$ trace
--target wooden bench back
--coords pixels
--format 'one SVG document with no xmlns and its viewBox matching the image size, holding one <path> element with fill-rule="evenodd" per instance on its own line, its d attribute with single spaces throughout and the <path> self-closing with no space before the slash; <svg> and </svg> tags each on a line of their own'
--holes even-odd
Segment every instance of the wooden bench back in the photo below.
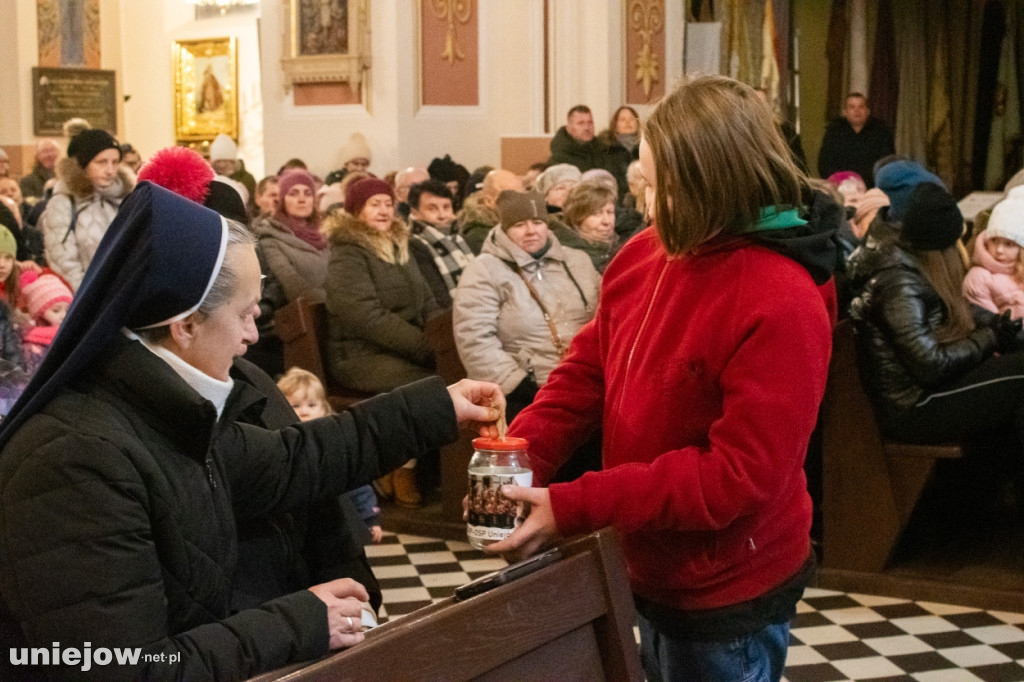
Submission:
<svg viewBox="0 0 1024 682">
<path fill-rule="evenodd" d="M 352 404 L 373 395 L 341 386 L 331 377 L 327 363 L 328 326 L 326 306 L 322 303 L 312 303 L 301 297 L 290 302 L 276 311 L 274 316 L 275 330 L 283 344 L 284 368 L 299 367 L 316 375 L 325 388 L 328 400 L 336 411 L 341 411 Z"/>
<path fill-rule="evenodd" d="M 383 625 L 367 634 L 364 643 L 306 666 L 294 666 L 254 678 L 254 682 L 352 680 L 390 682 L 394 680 L 514 680 L 527 682 L 534 680 L 643 680 L 643 676 L 632 628 L 636 618 L 621 552 L 614 530 L 607 529 L 561 544 L 564 558 L 551 566 L 459 603 L 450 598 Z"/>
<path fill-rule="evenodd" d="M 823 567 L 872 573 L 881 571 L 888 562 L 932 471 L 936 459 L 960 457 L 963 453 L 959 445 L 920 445 L 886 441 L 879 428 L 872 404 L 862 384 L 857 363 L 856 339 L 852 321 L 844 320 L 833 331 L 833 348 L 826 391 L 821 408 L 823 463 Z"/>
</svg>

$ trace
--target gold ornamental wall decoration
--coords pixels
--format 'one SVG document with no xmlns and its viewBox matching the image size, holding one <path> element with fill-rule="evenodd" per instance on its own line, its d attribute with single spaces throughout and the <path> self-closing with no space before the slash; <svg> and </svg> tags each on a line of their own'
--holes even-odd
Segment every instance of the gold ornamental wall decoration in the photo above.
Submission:
<svg viewBox="0 0 1024 682">
<path fill-rule="evenodd" d="M 444 49 L 441 54 L 441 58 L 452 64 L 457 60 L 463 60 L 464 56 L 458 43 L 457 24 L 466 24 L 472 15 L 473 5 L 473 0 L 431 0 L 431 8 L 436 17 L 447 24 L 447 29 Z"/>
<path fill-rule="evenodd" d="M 652 84 L 659 81 L 659 67 L 657 54 L 652 49 L 652 37 L 663 29 L 664 5 L 662 0 L 630 0 L 628 13 L 630 29 L 638 34 L 641 38 L 641 48 L 635 59 L 635 81 L 642 84 L 645 97 L 650 95 Z"/>
</svg>

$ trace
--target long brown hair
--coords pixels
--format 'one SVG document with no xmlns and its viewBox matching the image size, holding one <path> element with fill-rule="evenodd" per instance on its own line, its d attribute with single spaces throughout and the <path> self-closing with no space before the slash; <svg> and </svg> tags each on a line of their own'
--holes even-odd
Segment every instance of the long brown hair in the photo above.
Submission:
<svg viewBox="0 0 1024 682">
<path fill-rule="evenodd" d="M 946 307 L 947 316 L 935 332 L 940 342 L 947 343 L 965 338 L 975 330 L 976 326 L 967 299 L 963 296 L 962 288 L 966 270 L 962 256 L 956 245 L 940 250 L 908 251 L 915 257 L 923 274 L 935 290 Z"/>
<path fill-rule="evenodd" d="M 685 83 L 661 100 L 642 128 L 642 134 L 652 153 L 656 169 L 656 181 L 654 207 L 658 234 L 666 250 L 676 255 L 690 251 L 720 234 L 735 234 L 757 219 L 763 207 L 797 207 L 805 179 L 791 159 L 789 148 L 778 132 L 772 113 L 753 88 L 734 80 L 719 76 L 704 76 Z"/>
<path fill-rule="evenodd" d="M 3 298 L 5 298 L 8 306 L 12 312 L 16 310 L 18 301 L 21 295 L 20 278 L 22 270 L 15 259 L 11 272 L 3 283 Z"/>
</svg>

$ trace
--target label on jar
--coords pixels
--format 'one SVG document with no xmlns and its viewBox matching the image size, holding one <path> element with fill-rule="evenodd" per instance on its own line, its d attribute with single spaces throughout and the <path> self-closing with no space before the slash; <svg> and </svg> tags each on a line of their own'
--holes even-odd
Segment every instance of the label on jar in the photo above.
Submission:
<svg viewBox="0 0 1024 682">
<path fill-rule="evenodd" d="M 493 467 L 469 470 L 469 502 L 467 535 L 472 540 L 495 542 L 506 538 L 524 521 L 528 511 L 526 503 L 510 500 L 500 493 L 500 488 L 504 485 L 516 485 L 526 487 L 532 486 L 532 471 L 510 467 Z"/>
</svg>

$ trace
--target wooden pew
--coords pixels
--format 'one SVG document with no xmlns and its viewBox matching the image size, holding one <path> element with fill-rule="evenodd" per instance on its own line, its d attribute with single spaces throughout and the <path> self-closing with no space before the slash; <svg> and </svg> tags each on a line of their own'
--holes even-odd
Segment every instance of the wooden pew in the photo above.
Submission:
<svg viewBox="0 0 1024 682">
<path fill-rule="evenodd" d="M 440 465 L 442 494 L 441 507 L 442 520 L 462 523 L 462 500 L 467 491 L 467 472 L 468 464 L 473 452 L 472 442 L 473 436 L 463 433 L 457 441 L 442 448 Z M 453 332 L 452 311 L 449 309 L 426 322 L 424 332 L 430 345 L 434 350 L 437 371 L 449 385 L 468 376 L 457 353 Z"/>
<path fill-rule="evenodd" d="M 406 680 L 481 681 L 512 680 L 613 681 L 642 680 L 643 676 L 633 632 L 635 613 L 619 544 L 612 528 L 562 543 L 563 560 L 507 584 L 461 602 L 448 599 L 371 630 L 362 644 L 310 664 L 293 666 L 256 677 L 252 682 L 354 680 L 362 682 Z"/>
<path fill-rule="evenodd" d="M 885 440 L 880 432 L 870 400 L 862 384 L 857 366 L 854 330 L 850 320 L 844 320 L 834 330 L 832 355 L 826 391 L 821 410 L 823 461 L 822 519 L 823 523 L 823 568 L 863 572 L 881 572 L 889 561 L 938 460 L 963 457 L 963 450 L 959 444 L 925 445 L 899 443 Z"/>
<path fill-rule="evenodd" d="M 299 367 L 316 375 L 325 388 L 328 400 L 335 411 L 342 411 L 356 402 L 371 397 L 372 393 L 363 392 L 341 386 L 331 376 L 326 364 L 328 335 L 326 306 L 322 303 L 311 303 L 300 296 L 276 311 L 274 316 L 275 330 L 284 345 L 284 368 Z"/>
</svg>

